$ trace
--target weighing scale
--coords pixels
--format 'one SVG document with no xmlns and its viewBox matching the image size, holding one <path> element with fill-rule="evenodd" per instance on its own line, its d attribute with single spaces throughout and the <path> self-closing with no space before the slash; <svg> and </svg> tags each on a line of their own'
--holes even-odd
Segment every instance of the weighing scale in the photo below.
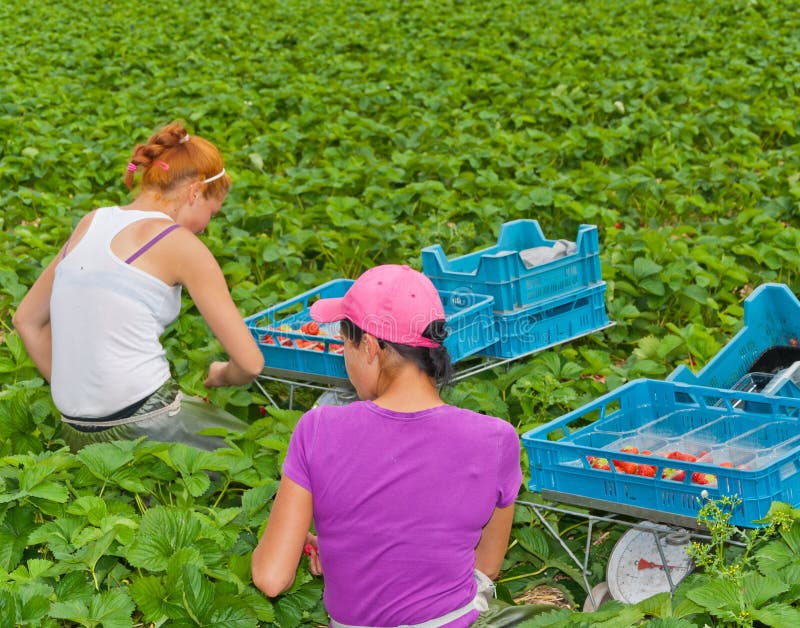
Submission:
<svg viewBox="0 0 800 628">
<path fill-rule="evenodd" d="M 606 581 L 608 592 L 611 598 L 629 604 L 634 604 L 661 592 L 673 592 L 675 588 L 693 569 L 693 561 L 686 552 L 690 542 L 690 533 L 686 530 L 671 527 L 647 521 L 642 521 L 622 535 L 613 549 L 607 566 Z M 595 599 L 595 604 L 599 605 L 602 601 Z"/>
</svg>

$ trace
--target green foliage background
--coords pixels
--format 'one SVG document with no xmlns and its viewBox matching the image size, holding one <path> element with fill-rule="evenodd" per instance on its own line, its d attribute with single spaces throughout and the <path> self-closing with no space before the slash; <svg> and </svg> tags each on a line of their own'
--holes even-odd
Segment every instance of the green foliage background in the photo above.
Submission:
<svg viewBox="0 0 800 628">
<path fill-rule="evenodd" d="M 419 249 L 440 242 L 451 257 L 493 244 L 503 221 L 536 217 L 548 238 L 573 238 L 580 223 L 598 224 L 609 315 L 618 324 L 608 331 L 462 382 L 448 394 L 455 402 L 509 418 L 522 432 L 638 376 L 663 377 L 681 362 L 702 367 L 742 323 L 742 300 L 760 282 L 779 281 L 800 292 L 798 105 L 800 101 L 800 6 L 797 2 L 636 0 L 630 2 L 363 0 L 332 3 L 308 0 L 153 3 L 19 1 L 0 6 L 0 338 L 0 480 L 4 489 L 0 523 L 16 544 L 0 561 L 0 596 L 34 624 L 131 625 L 128 618 L 193 622 L 184 611 L 143 603 L 165 591 L 186 591 L 197 621 L 209 598 L 253 594 L 242 565 L 262 521 L 240 512 L 213 529 L 224 558 L 209 563 L 182 556 L 186 569 L 132 560 L 128 532 L 154 523 L 156 506 L 174 517 L 218 517 L 217 509 L 242 509 L 243 492 L 260 489 L 267 508 L 280 453 L 294 419 L 258 421 L 265 399 L 257 389 L 205 392 L 202 377 L 220 349 L 190 303 L 164 341 L 183 388 L 216 401 L 260 426 L 245 450 L 241 474 L 228 471 L 208 486 L 172 484 L 179 467 L 172 454 L 142 449 L 143 475 L 156 474 L 141 487 L 98 476 L 80 459 L 59 450 L 58 425 L 46 389 L 9 325 L 19 300 L 86 210 L 127 199 L 122 179 L 131 148 L 162 124 L 177 118 L 221 147 L 235 182 L 224 208 L 203 237 L 220 262 L 243 316 L 333 278 L 352 277 L 375 263 L 402 262 L 420 268 Z M 505 571 L 509 596 L 562 569 L 520 538 L 532 529 L 522 512 Z M 275 611 L 279 625 L 322 620 L 318 586 L 305 577 Z M 46 523 L 86 531 L 59 554 L 36 529 Z M 119 489 L 125 508 L 101 512 L 79 500 L 103 486 Z M 267 603 L 242 612 L 241 625 L 273 621 Z M 59 462 L 39 478 L 22 473 L 40 465 L 39 456 Z M 81 608 L 63 605 L 72 585 L 84 591 Z M 579 601 L 584 593 L 569 580 L 564 591 Z M 93 544 L 96 561 L 82 554 L 90 536 Z M 286 391 L 277 386 L 269 391 L 285 403 Z M 61 566 L 48 572 L 37 559 Z M 602 581 L 601 563 L 592 577 Z"/>
</svg>

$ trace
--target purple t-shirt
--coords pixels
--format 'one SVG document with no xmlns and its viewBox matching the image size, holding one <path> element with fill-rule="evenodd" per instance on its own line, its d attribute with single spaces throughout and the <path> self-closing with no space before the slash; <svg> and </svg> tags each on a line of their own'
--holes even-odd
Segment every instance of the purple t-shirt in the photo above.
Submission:
<svg viewBox="0 0 800 628">
<path fill-rule="evenodd" d="M 474 597 L 476 586 L 473 576 L 475 560 L 474 549 L 495 507 L 506 507 L 514 502 L 521 484 L 520 443 L 515 429 L 507 421 L 447 405 L 415 413 L 388 411 L 367 400 L 344 406 L 321 406 L 304 414 L 292 436 L 282 472 L 313 494 L 313 511 L 325 581 L 324 604 L 331 617 L 345 624 L 368 626 L 393 626 L 423 622 L 462 607 Z M 475 611 L 447 626 L 469 626 L 479 614 Z"/>
</svg>

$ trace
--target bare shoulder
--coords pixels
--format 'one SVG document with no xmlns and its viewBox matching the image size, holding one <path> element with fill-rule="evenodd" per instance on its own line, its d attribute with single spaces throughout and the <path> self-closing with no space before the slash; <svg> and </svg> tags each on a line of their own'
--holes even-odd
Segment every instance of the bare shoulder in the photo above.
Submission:
<svg viewBox="0 0 800 628">
<path fill-rule="evenodd" d="M 170 246 L 161 248 L 162 253 L 168 257 L 169 261 L 178 272 L 182 281 L 197 273 L 201 274 L 211 269 L 218 270 L 219 266 L 213 254 L 198 236 L 188 229 L 182 226 L 175 229 L 168 236 Z"/>
<path fill-rule="evenodd" d="M 208 248 L 199 237 L 190 230 L 182 226 L 178 225 L 170 234 L 172 249 L 177 251 L 180 255 L 187 254 L 204 254 L 211 255 Z M 157 231 L 170 226 L 168 222 L 163 225 Z"/>
</svg>

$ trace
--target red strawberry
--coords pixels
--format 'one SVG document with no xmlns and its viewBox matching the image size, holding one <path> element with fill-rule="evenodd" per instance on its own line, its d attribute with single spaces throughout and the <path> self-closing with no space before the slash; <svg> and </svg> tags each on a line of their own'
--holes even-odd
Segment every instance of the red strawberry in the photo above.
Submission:
<svg viewBox="0 0 800 628">
<path fill-rule="evenodd" d="M 622 452 L 629 453 L 638 454 L 639 452 L 638 448 L 632 445 L 625 445 L 627 446 L 623 446 L 620 450 Z"/>
<path fill-rule="evenodd" d="M 676 469 L 670 468 L 665 468 L 662 473 L 662 478 L 673 481 L 682 482 L 685 478 L 685 470 Z"/>
<path fill-rule="evenodd" d="M 690 454 L 684 453 L 678 450 L 669 452 L 666 456 L 669 459 L 674 459 L 684 461 L 693 462 L 697 462 L 697 457 Z"/>
<path fill-rule="evenodd" d="M 314 321 L 304 323 L 301 327 L 301 332 L 306 334 L 313 335 L 318 335 L 320 332 L 320 328 L 318 323 Z"/>
<path fill-rule="evenodd" d="M 614 459 L 613 463 L 616 470 L 621 473 L 636 474 L 638 469 L 638 464 L 634 462 L 615 460 Z"/>
<path fill-rule="evenodd" d="M 693 483 L 702 485 L 715 484 L 717 480 L 715 475 L 706 473 L 698 472 L 693 472 L 691 478 Z"/>
<path fill-rule="evenodd" d="M 648 477 L 655 477 L 656 470 L 656 466 L 640 464 L 638 466 L 637 475 Z"/>
<path fill-rule="evenodd" d="M 733 468 L 733 463 L 729 461 L 727 461 L 720 463 L 719 467 Z"/>
<path fill-rule="evenodd" d="M 610 470 L 610 466 L 606 458 L 601 458 L 591 456 L 587 457 L 587 458 L 591 467 L 596 469 L 605 470 Z"/>
</svg>

